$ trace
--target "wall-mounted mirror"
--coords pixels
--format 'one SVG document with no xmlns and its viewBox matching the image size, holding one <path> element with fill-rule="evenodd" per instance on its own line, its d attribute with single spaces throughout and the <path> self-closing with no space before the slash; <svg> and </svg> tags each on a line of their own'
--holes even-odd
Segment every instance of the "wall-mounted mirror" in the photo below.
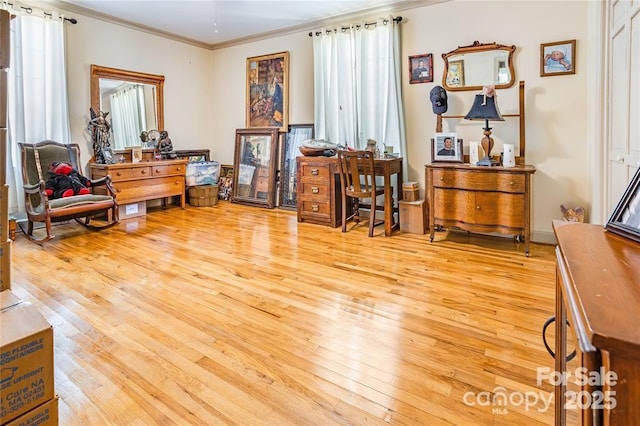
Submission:
<svg viewBox="0 0 640 426">
<path fill-rule="evenodd" d="M 110 114 L 106 117 L 111 124 L 111 131 L 110 142 L 112 149 L 121 150 L 131 146 L 139 146 L 144 145 L 140 138 L 141 132 L 153 129 L 164 130 L 163 103 L 163 96 L 164 76 L 93 65 L 91 65 L 91 105 L 95 111 L 102 111 Z"/>
<path fill-rule="evenodd" d="M 479 90 L 486 85 L 493 85 L 497 88 L 509 88 L 515 83 L 515 73 L 513 63 L 513 54 L 515 46 L 507 46 L 494 43 L 482 44 L 476 41 L 472 44 L 467 46 L 461 46 L 456 49 L 442 55 L 445 64 L 442 83 L 446 90 L 457 91 Z"/>
</svg>

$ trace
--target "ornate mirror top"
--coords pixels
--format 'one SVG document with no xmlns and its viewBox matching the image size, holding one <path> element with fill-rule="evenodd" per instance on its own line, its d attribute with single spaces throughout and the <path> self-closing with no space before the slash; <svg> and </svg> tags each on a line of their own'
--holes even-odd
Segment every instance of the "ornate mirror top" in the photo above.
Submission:
<svg viewBox="0 0 640 426">
<path fill-rule="evenodd" d="M 472 45 L 460 46 L 456 49 L 441 55 L 445 63 L 442 84 L 447 90 L 458 91 L 480 90 L 484 85 L 493 85 L 497 88 L 509 88 L 515 83 L 515 73 L 513 65 L 513 53 L 517 47 L 498 44 L 494 42 L 485 44 L 474 41 Z"/>
</svg>

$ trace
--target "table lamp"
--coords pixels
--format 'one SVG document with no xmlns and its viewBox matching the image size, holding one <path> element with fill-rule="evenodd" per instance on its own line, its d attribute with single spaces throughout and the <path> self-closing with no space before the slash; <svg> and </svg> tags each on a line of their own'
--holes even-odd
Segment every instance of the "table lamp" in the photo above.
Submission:
<svg viewBox="0 0 640 426">
<path fill-rule="evenodd" d="M 491 89 L 487 90 L 485 89 L 484 94 L 476 94 L 471 110 L 464 118 L 470 120 L 485 120 L 484 136 L 481 142 L 485 155 L 481 160 L 476 163 L 477 166 L 496 166 L 498 162 L 491 159 L 490 154 L 494 144 L 494 140 L 491 136 L 491 129 L 489 126 L 489 120 L 496 121 L 505 121 L 498 109 L 495 92 Z M 493 92 L 493 95 L 487 94 Z"/>
</svg>

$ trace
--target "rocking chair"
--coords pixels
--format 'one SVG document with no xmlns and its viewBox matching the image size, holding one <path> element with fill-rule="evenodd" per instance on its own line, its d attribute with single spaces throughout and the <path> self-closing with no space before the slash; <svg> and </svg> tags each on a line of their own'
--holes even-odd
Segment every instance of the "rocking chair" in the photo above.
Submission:
<svg viewBox="0 0 640 426">
<path fill-rule="evenodd" d="M 79 172 L 80 152 L 78 144 L 63 144 L 48 140 L 33 144 L 19 143 L 22 160 L 23 187 L 25 194 L 25 205 L 28 223 L 25 235 L 34 242 L 41 244 L 54 238 L 52 231 L 52 222 L 59 222 L 74 219 L 83 226 L 95 230 L 110 227 L 118 223 L 118 206 L 114 189 L 109 176 L 91 181 L 89 188 L 90 194 L 80 195 L 50 200 L 45 191 L 45 184 L 49 167 L 53 162 L 66 162 Z M 34 222 L 44 222 L 46 229 L 46 236 L 39 239 L 33 235 Z M 106 215 L 106 220 L 104 224 L 96 226 L 90 223 L 92 218 L 98 215 Z M 107 195 L 98 195 L 93 193 L 95 186 L 106 186 Z"/>
</svg>

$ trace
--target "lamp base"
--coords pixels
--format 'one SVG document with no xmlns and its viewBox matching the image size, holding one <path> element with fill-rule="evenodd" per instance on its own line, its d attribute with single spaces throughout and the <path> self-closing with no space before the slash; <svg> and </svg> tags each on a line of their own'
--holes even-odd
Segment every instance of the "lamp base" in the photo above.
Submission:
<svg viewBox="0 0 640 426">
<path fill-rule="evenodd" d="M 489 167 L 493 166 L 497 166 L 500 164 L 495 160 L 491 159 L 488 157 L 484 157 L 484 158 L 477 162 L 476 165 L 479 166 L 489 166 Z"/>
</svg>

